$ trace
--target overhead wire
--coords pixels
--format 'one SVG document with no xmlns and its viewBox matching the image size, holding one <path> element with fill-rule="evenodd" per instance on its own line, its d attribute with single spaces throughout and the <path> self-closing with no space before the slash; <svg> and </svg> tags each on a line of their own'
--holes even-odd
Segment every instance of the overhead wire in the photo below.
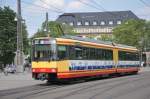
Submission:
<svg viewBox="0 0 150 99">
<path fill-rule="evenodd" d="M 57 11 L 57 10 L 50 9 L 46 7 L 35 4 L 28 2 L 24 1 L 20 1 L 23 3 L 32 5 L 36 7 L 38 7 L 52 11 L 58 13 L 63 13 L 61 11 Z"/>
<path fill-rule="evenodd" d="M 144 0 L 138 0 L 145 5 L 145 6 L 150 7 L 149 3 L 148 5 Z"/>
<path fill-rule="evenodd" d="M 98 10 L 103 10 L 99 8 L 86 2 L 84 2 L 81 0 L 76 0 L 83 4 L 90 7 Z"/>
<path fill-rule="evenodd" d="M 40 0 L 40 1 L 48 6 L 50 6 L 52 8 L 56 9 L 61 12 L 64 13 L 62 10 L 52 5 L 48 4 L 44 1 L 42 0 Z"/>
<path fill-rule="evenodd" d="M 24 3 L 24 4 L 29 4 L 35 6 L 35 7 L 39 7 L 43 9 L 49 10 L 56 13 L 64 13 L 60 9 L 53 6 L 50 6 L 51 8 L 54 8 L 54 9 L 51 9 L 37 4 L 34 4 L 34 3 L 26 2 L 26 1 L 22 1 L 22 3 Z M 44 4 L 48 5 L 48 4 L 46 4 L 45 2 L 43 2 Z M 42 0 L 40 0 L 42 2 Z M 54 10 L 54 9 L 56 9 Z"/>
<path fill-rule="evenodd" d="M 91 1 L 91 2 L 96 5 L 102 9 L 104 10 L 102 11 L 108 11 L 106 9 L 94 0 Z"/>
<path fill-rule="evenodd" d="M 111 15 L 111 16 L 116 16 L 117 15 L 108 11 L 106 9 L 96 2 L 96 1 L 92 0 L 91 3 L 93 3 L 94 5 L 88 3 L 88 2 L 84 2 L 82 0 L 78 0 L 81 3 L 85 5 L 97 9 L 97 10 L 100 10 L 104 12 L 108 12 L 106 14 Z M 101 7 L 101 8 L 98 8 Z M 96 6 L 95 6 L 96 5 Z"/>
</svg>

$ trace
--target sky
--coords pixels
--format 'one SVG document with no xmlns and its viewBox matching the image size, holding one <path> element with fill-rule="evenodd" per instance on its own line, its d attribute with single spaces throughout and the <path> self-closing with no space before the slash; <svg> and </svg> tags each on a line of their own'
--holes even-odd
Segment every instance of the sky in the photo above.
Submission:
<svg viewBox="0 0 150 99">
<path fill-rule="evenodd" d="M 114 11 L 123 11 L 130 10 L 134 13 L 140 18 L 148 20 L 150 20 L 150 0 L 21 0 L 22 16 L 26 23 L 28 32 L 29 33 L 29 37 L 32 37 L 33 34 L 37 32 L 37 31 L 41 26 L 42 22 L 46 21 L 45 20 L 45 13 L 48 12 L 49 14 L 49 20 L 55 20 L 60 15 L 64 13 L 79 12 L 95 12 Z M 16 13 L 17 4 L 17 0 L 0 0 L 0 5 L 1 7 L 6 6 L 10 6 Z"/>
</svg>

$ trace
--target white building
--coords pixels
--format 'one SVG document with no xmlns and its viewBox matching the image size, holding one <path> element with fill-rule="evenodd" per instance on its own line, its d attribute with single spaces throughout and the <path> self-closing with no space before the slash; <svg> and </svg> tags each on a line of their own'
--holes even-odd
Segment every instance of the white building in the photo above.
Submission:
<svg viewBox="0 0 150 99">
<path fill-rule="evenodd" d="M 69 24 L 67 25 L 73 26 L 75 32 L 79 34 L 76 35 L 91 35 L 108 34 L 112 34 L 113 31 L 112 31 L 115 26 L 116 28 L 116 26 L 121 24 L 123 21 L 131 19 L 139 19 L 135 14 L 130 11 L 114 11 L 110 12 L 91 12 L 75 13 L 65 13 L 59 16 L 59 17 L 55 20 L 64 24 Z"/>
</svg>

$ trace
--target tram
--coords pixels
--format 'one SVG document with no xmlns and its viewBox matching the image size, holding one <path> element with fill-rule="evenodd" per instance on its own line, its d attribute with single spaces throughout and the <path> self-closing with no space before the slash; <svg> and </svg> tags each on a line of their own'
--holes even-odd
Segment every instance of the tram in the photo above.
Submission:
<svg viewBox="0 0 150 99">
<path fill-rule="evenodd" d="M 129 73 L 137 73 L 139 70 L 139 66 L 140 66 L 138 50 L 134 47 L 125 45 L 117 44 L 111 42 L 107 42 L 78 37 L 68 36 L 63 36 L 65 37 L 57 38 L 43 37 L 39 38 L 35 38 L 32 43 L 32 77 L 37 80 L 45 80 L 49 81 L 67 79 L 83 78 L 106 75 L 116 74 Z"/>
</svg>

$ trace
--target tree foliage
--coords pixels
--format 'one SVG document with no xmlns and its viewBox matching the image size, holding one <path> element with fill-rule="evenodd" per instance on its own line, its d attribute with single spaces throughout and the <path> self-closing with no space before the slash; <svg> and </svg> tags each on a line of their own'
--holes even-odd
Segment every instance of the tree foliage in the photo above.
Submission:
<svg viewBox="0 0 150 99">
<path fill-rule="evenodd" d="M 15 53 L 14 53 L 16 50 L 15 45 L 16 47 L 16 21 L 15 23 L 14 19 L 16 15 L 10 8 L 6 7 L 2 8 L 4 9 L 0 8 L 0 59 L 1 63 L 5 64 L 3 65 L 7 64 L 12 63 L 13 59 L 15 55 Z"/>
<path fill-rule="evenodd" d="M 150 23 L 145 21 L 146 20 L 129 20 L 125 22 L 118 26 L 113 30 L 113 34 L 115 42 L 118 43 L 124 44 L 137 47 L 138 48 L 144 48 L 149 45 L 147 45 L 148 43 L 146 42 L 150 40 L 147 39 L 150 39 L 150 36 L 148 36 L 150 33 L 148 32 L 150 32 L 149 28 L 150 30 L 149 26 L 150 28 Z"/>
<path fill-rule="evenodd" d="M 54 21 L 49 21 L 48 24 L 48 34 L 46 31 L 46 24 L 47 23 L 43 22 L 41 29 L 38 30 L 37 33 L 34 34 L 33 38 L 38 37 L 45 37 L 49 35 L 51 37 L 59 37 L 65 35 L 63 34 L 67 35 L 65 34 L 69 35 L 73 35 L 76 33 L 73 31 L 73 27 L 70 26 L 66 24 L 62 24 L 58 22 Z"/>
<path fill-rule="evenodd" d="M 16 49 L 17 37 L 16 39 L 17 35 L 16 31 L 17 27 L 17 22 L 14 20 L 16 16 L 16 13 L 8 7 L 3 7 L 5 8 L 0 8 L 0 62 L 1 62 L 0 64 L 5 64 L 3 65 L 10 64 L 14 61 L 14 58 Z M 27 33 L 26 28 L 24 23 L 22 30 L 23 30 L 23 38 L 24 46 L 25 50 L 23 51 L 26 51 L 26 47 L 28 46 Z"/>
<path fill-rule="evenodd" d="M 102 34 L 96 39 L 104 41 L 111 41 L 112 43 L 113 39 L 113 36 L 109 34 Z"/>
</svg>

